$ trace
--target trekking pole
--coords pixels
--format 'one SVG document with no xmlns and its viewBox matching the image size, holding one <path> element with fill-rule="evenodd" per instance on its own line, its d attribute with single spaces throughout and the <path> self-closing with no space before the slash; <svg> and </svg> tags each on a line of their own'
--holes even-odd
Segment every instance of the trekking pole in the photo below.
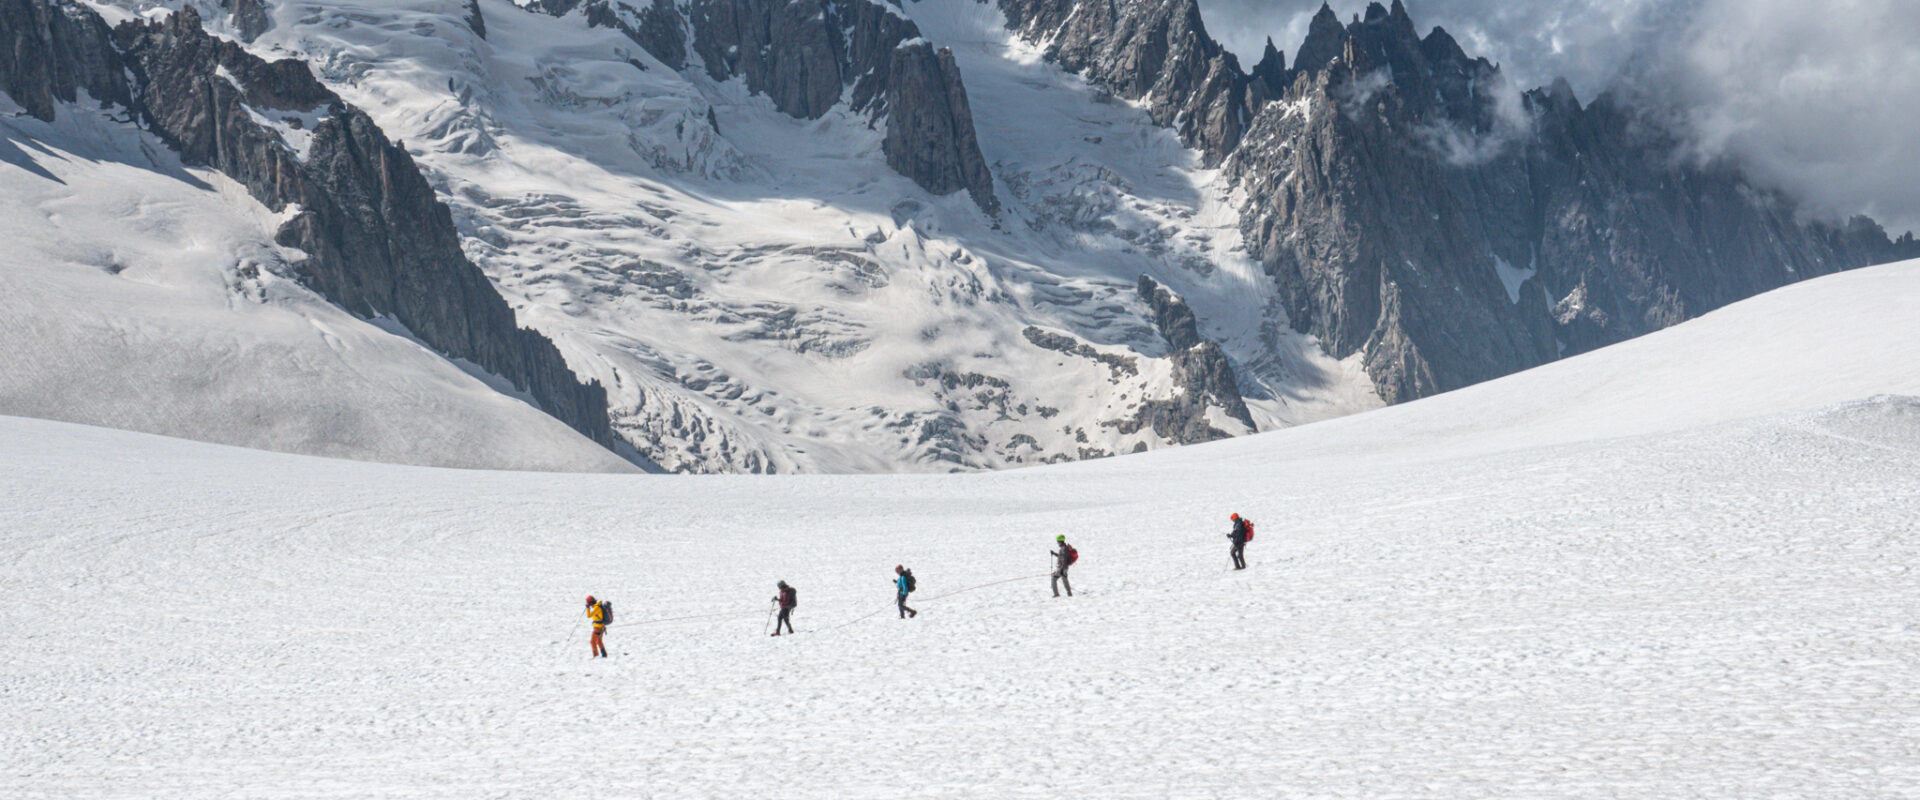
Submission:
<svg viewBox="0 0 1920 800">
<path fill-rule="evenodd" d="M 770 602 L 769 612 L 767 618 L 766 623 L 763 623 L 763 635 L 769 635 L 768 630 L 768 625 L 772 623 L 774 619 L 774 614 L 777 607 L 777 600 Z"/>
</svg>

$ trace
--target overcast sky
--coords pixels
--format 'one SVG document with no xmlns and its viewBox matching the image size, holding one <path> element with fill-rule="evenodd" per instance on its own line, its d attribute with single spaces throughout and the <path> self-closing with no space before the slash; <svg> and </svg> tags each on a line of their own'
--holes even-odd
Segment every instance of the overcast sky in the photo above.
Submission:
<svg viewBox="0 0 1920 800">
<path fill-rule="evenodd" d="M 1525 86 L 1544 85 L 1558 75 L 1570 79 L 1584 103 L 1604 88 L 1622 86 L 1679 112 L 1679 125 L 1701 155 L 1730 154 L 1742 160 L 1758 178 L 1790 190 L 1823 216 L 1868 212 L 1896 232 L 1920 228 L 1920 0 L 1406 0 L 1420 34 L 1443 25 L 1471 55 L 1487 56 Z M 1199 0 L 1210 31 L 1250 67 L 1268 36 L 1292 59 L 1321 0 Z M 1364 0 L 1331 2 L 1344 22 L 1365 8 Z"/>
</svg>

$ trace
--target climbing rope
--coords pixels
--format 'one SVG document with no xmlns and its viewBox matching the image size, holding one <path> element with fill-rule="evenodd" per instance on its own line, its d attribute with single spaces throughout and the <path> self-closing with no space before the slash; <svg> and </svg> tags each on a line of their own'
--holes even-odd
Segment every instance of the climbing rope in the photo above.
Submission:
<svg viewBox="0 0 1920 800">
<path fill-rule="evenodd" d="M 924 603 L 929 602 L 976 590 L 1018 581 L 1051 576 L 1050 572 L 1037 575 L 1029 575 L 1003 579 L 959 589 L 939 595 L 921 598 L 915 602 Z M 820 629 L 821 632 L 839 630 L 878 615 L 889 609 L 896 608 L 896 604 L 890 603 L 869 613 L 842 624 Z"/>
<path fill-rule="evenodd" d="M 1023 580 L 1050 577 L 1052 573 L 1048 572 L 1035 575 L 1029 575 L 1009 578 L 960 589 L 931 597 L 921 598 L 918 602 L 929 602 L 984 588 Z"/>
<path fill-rule="evenodd" d="M 607 626 L 608 628 L 651 625 L 694 620 L 749 617 L 758 616 L 761 612 L 754 611 L 750 612 L 726 612 L 665 618 L 640 620 L 617 623 Z"/>
<path fill-rule="evenodd" d="M 819 629 L 822 632 L 838 630 L 852 625 L 870 618 L 884 612 L 886 610 L 893 607 L 893 604 L 887 604 L 867 614 L 845 623 L 827 628 Z"/>
</svg>

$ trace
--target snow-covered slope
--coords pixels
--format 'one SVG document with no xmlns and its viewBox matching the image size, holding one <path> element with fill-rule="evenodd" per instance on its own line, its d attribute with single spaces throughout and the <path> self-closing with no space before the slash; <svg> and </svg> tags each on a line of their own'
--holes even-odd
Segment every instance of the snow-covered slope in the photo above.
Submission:
<svg viewBox="0 0 1920 800">
<path fill-rule="evenodd" d="M 287 263 L 302 256 L 272 243 L 278 220 L 218 172 L 186 168 L 160 142 L 138 133 L 117 113 L 75 107 L 55 124 L 40 123 L 0 96 L 0 313 L 0 413 L 41 417 L 289 452 L 439 466 L 578 471 L 633 471 L 632 466 L 511 393 L 512 387 L 475 369 L 470 373 L 406 338 L 404 329 L 372 326 L 327 303 L 290 278 Z"/>
<path fill-rule="evenodd" d="M 1919 785 L 1920 660 L 1920 398 L 1865 395 L 1920 392 L 1920 338 L 1911 335 L 1920 261 L 1821 279 L 1732 307 L 1635 343 L 1429 401 L 1256 437 L 1074 465 L 961 476 L 562 476 L 402 468 L 247 451 L 36 420 L 0 418 L 0 641 L 0 753 L 10 795 L 31 798 L 263 796 L 1042 797 L 1902 797 Z M 590 592 L 617 603 L 612 660 L 587 662 L 578 604 Z M 1048 597 L 1042 559 L 1058 532 L 1081 549 L 1073 599 Z M 1234 509 L 1260 521 L 1248 572 L 1227 571 L 1223 517 Z M 775 579 L 799 587 L 798 637 L 762 635 Z M 889 578 L 896 563 L 916 568 L 918 619 L 894 619 Z"/>
<path fill-rule="evenodd" d="M 1790 285 L 1711 312 L 1698 319 L 1613 346 L 1463 390 L 1289 431 L 1287 435 L 1205 445 L 1195 455 L 1208 459 L 1233 458 L 1262 464 L 1282 452 L 1295 459 L 1383 454 L 1402 459 L 1424 451 L 1449 456 L 1516 448 L 1564 445 L 1607 438 L 1649 435 L 1887 394 L 1920 395 L 1920 261 L 1916 260 L 1865 268 Z"/>
<path fill-rule="evenodd" d="M 1142 423 L 1144 413 L 1183 394 L 1169 352 L 1134 284 L 1148 273 L 1194 306 L 1203 336 L 1219 340 L 1234 364 L 1255 427 L 1268 429 L 1378 405 L 1357 365 L 1333 362 L 1285 326 L 1284 314 L 1244 299 L 1274 296 L 1256 265 L 1242 253 L 1234 218 L 1210 172 L 1139 109 L 1105 98 L 1010 37 L 992 6 L 959 0 L 907 4 L 905 12 L 958 57 L 1004 212 L 990 218 L 963 194 L 935 197 L 888 168 L 879 148 L 884 132 L 842 106 L 815 120 L 791 118 L 736 80 L 716 84 L 697 65 L 676 73 L 615 30 L 589 28 L 580 12 L 556 19 L 497 0 L 480 1 L 486 38 L 466 25 L 466 4 L 449 0 L 276 2 L 273 28 L 250 45 L 257 54 L 309 58 L 320 77 L 405 142 L 456 213 L 471 255 L 513 303 L 522 320 L 554 338 L 577 371 L 609 387 L 616 431 L 666 468 L 701 471 L 935 471 L 1015 465 L 1163 447 L 1188 436 Z M 1203 420 L 1225 435 L 1250 430 L 1214 407 Z"/>
</svg>

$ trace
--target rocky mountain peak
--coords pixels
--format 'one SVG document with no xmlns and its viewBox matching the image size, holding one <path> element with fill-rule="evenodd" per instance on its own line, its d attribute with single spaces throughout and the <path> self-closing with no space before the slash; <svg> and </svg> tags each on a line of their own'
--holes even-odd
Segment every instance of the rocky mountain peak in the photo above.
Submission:
<svg viewBox="0 0 1920 800">
<path fill-rule="evenodd" d="M 1158 88 L 1181 71 L 1161 65 L 1193 64 L 1215 47 L 1197 25 L 1178 47 L 1139 33 L 1166 16 L 1167 0 L 1000 0 L 1013 29 L 1048 46 L 1047 57 L 1119 95 L 1144 101 L 1211 163 L 1221 163 L 1248 198 L 1240 213 L 1246 241 L 1261 259 L 1296 330 L 1314 335 L 1336 358 L 1361 353 L 1378 392 L 1391 402 L 1449 390 L 1654 330 L 1791 280 L 1911 255 L 1875 227 L 1796 221 L 1791 199 L 1748 182 L 1732 165 L 1689 166 L 1673 156 L 1675 142 L 1603 96 L 1583 110 L 1565 85 L 1519 95 L 1509 91 L 1496 65 L 1470 56 L 1440 27 L 1422 40 L 1402 3 L 1370 5 L 1347 25 L 1323 2 L 1287 73 L 1273 48 L 1251 76 L 1222 74 L 1205 83 L 1184 80 L 1186 103 L 1169 102 Z M 1228 109 L 1251 115 L 1244 126 L 1198 131 L 1188 121 Z M 1366 101 L 1370 113 L 1324 113 L 1345 110 Z"/>
<path fill-rule="evenodd" d="M 1428 60 L 1439 68 L 1458 71 L 1463 69 L 1470 60 L 1457 42 L 1443 27 L 1435 26 L 1421 42 L 1421 48 Z"/>
<path fill-rule="evenodd" d="M 1348 38 L 1347 27 L 1341 23 L 1338 16 L 1328 4 L 1324 3 L 1310 22 L 1308 34 L 1295 55 L 1295 69 L 1314 71 L 1324 69 L 1329 63 L 1340 55 Z"/>
<path fill-rule="evenodd" d="M 1248 102 L 1249 106 L 1256 106 L 1265 100 L 1282 97 L 1286 91 L 1290 74 L 1286 67 L 1284 53 L 1276 48 L 1269 37 L 1266 43 L 1262 57 L 1249 75 L 1252 85 Z"/>
<path fill-rule="evenodd" d="M 1387 21 L 1392 28 L 1400 35 L 1409 38 L 1419 38 L 1412 19 L 1401 0 L 1393 0 L 1388 16 Z"/>
<path fill-rule="evenodd" d="M 1250 77 L 1267 85 L 1269 96 L 1276 97 L 1284 90 L 1284 77 L 1287 72 L 1284 53 L 1276 48 L 1271 38 L 1267 38 L 1262 56 L 1253 69 Z"/>
<path fill-rule="evenodd" d="M 1580 105 L 1573 87 L 1564 77 L 1556 77 L 1548 90 L 1548 96 L 1553 102 L 1566 104 L 1574 111 L 1580 110 Z"/>
</svg>

